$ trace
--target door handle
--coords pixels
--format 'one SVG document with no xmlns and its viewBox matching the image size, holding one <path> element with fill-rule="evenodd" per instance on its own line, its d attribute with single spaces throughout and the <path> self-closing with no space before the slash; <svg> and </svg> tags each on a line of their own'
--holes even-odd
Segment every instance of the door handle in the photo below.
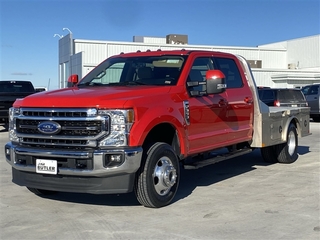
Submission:
<svg viewBox="0 0 320 240">
<path fill-rule="evenodd" d="M 253 103 L 253 99 L 250 97 L 245 97 L 244 102 L 248 104 L 252 104 Z"/>
<path fill-rule="evenodd" d="M 227 105 L 229 103 L 224 99 L 220 99 L 218 103 L 219 107 L 223 107 Z"/>
</svg>

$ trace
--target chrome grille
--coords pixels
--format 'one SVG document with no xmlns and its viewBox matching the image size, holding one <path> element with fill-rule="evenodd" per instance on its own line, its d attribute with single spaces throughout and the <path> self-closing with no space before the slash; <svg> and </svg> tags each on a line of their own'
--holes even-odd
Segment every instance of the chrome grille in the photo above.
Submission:
<svg viewBox="0 0 320 240">
<path fill-rule="evenodd" d="M 78 112 L 78 110 L 73 109 L 69 111 L 61 111 L 53 110 L 45 111 L 29 110 L 25 110 L 24 108 L 23 113 L 24 116 L 41 117 L 87 117 L 87 113 L 85 112 Z"/>
<path fill-rule="evenodd" d="M 21 144 L 35 146 L 60 147 L 95 147 L 97 144 L 97 140 L 109 135 L 109 117 L 91 116 L 88 113 L 88 109 L 34 109 L 22 108 L 19 117 L 16 117 L 16 129 L 17 135 L 21 140 Z M 55 134 L 45 134 L 37 129 L 40 123 L 53 121 L 61 126 L 61 130 Z"/>
<path fill-rule="evenodd" d="M 101 132 L 102 124 L 101 120 L 90 121 L 86 121 L 62 120 L 64 121 L 59 120 L 55 120 L 55 122 L 59 123 L 61 127 L 62 130 L 56 135 L 71 136 L 94 136 L 100 133 Z M 18 133 L 29 134 L 41 134 L 41 133 L 37 128 L 37 127 L 40 123 L 44 121 L 45 120 L 37 120 L 21 119 L 17 119 L 16 124 Z"/>
</svg>

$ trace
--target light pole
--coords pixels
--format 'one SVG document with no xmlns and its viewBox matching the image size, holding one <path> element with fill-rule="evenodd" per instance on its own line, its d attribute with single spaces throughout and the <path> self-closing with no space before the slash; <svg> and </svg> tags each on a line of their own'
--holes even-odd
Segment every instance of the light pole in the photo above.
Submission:
<svg viewBox="0 0 320 240">
<path fill-rule="evenodd" d="M 73 53 L 73 46 L 72 33 L 70 29 L 68 28 L 64 28 L 61 30 L 65 31 L 66 29 L 69 33 L 70 46 L 69 59 L 69 60 L 66 64 L 65 62 L 65 67 L 66 67 L 65 71 L 68 70 L 65 74 L 64 85 L 67 85 L 67 77 L 71 75 L 72 73 L 72 59 L 71 57 Z"/>
<path fill-rule="evenodd" d="M 72 33 L 69 28 L 64 28 L 61 30 L 65 31 L 64 30 L 70 31 L 69 32 L 71 35 Z"/>
<path fill-rule="evenodd" d="M 54 34 L 53 38 L 54 37 L 58 36 L 60 39 L 64 36 L 62 35 L 58 34 Z"/>
</svg>

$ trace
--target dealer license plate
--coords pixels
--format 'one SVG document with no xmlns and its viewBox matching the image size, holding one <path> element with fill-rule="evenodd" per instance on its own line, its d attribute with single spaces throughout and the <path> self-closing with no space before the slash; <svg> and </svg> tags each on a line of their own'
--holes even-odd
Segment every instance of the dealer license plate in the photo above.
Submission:
<svg viewBox="0 0 320 240">
<path fill-rule="evenodd" d="M 49 160 L 41 159 L 37 159 L 36 162 L 36 171 L 37 173 L 48 174 L 57 174 L 57 161 L 55 160 Z"/>
</svg>

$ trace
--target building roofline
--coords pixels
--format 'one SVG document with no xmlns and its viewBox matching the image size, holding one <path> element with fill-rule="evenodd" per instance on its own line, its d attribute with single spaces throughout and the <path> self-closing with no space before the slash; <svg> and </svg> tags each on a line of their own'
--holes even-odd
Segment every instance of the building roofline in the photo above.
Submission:
<svg viewBox="0 0 320 240">
<path fill-rule="evenodd" d="M 313 70 L 307 69 L 279 69 L 271 68 L 273 69 L 265 68 L 252 68 L 252 71 L 259 72 L 266 72 L 264 71 L 272 72 L 279 72 L 299 74 L 299 73 L 304 74 L 311 74 L 318 75 L 320 76 L 319 70 L 317 69 Z"/>
<path fill-rule="evenodd" d="M 159 47 L 157 48 L 166 47 L 173 47 L 189 49 L 193 48 L 194 49 L 201 48 L 205 48 L 210 49 L 215 51 L 219 49 L 228 49 L 249 50 L 253 50 L 260 51 L 258 50 L 269 51 L 284 51 L 282 52 L 288 51 L 284 48 L 270 48 L 252 47 L 231 46 L 225 46 L 205 45 L 200 45 L 180 44 L 171 44 L 151 43 L 133 42 L 115 41 L 111 41 L 95 40 L 77 39 L 73 39 L 74 43 L 86 43 L 107 44 L 128 45 L 142 46 Z"/>
</svg>

